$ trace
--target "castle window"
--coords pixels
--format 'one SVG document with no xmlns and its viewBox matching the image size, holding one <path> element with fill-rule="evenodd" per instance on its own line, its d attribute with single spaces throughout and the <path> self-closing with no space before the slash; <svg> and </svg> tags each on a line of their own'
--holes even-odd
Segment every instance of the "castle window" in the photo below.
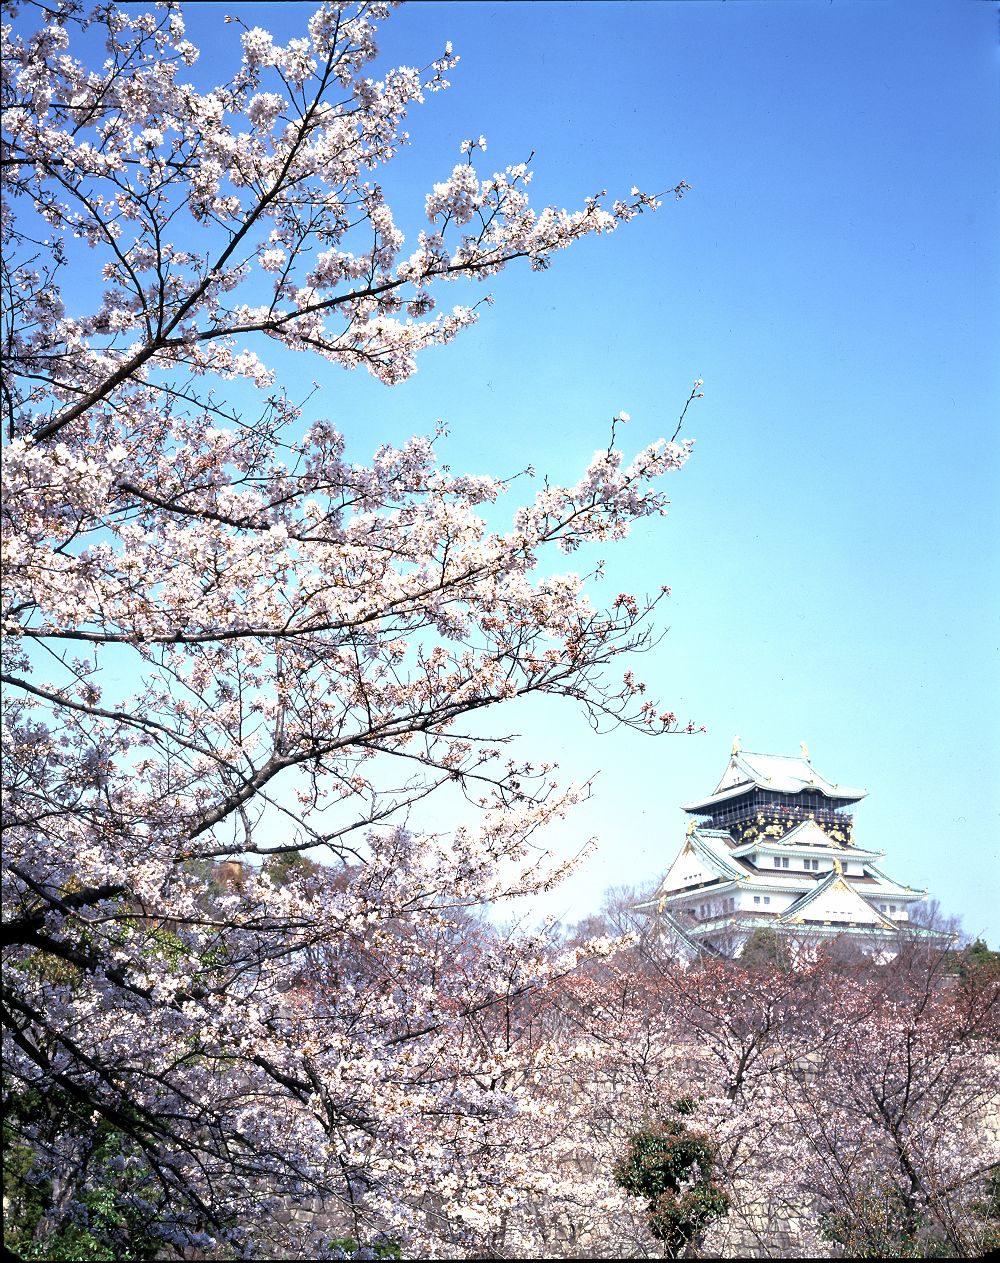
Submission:
<svg viewBox="0 0 1000 1263">
<path fill-rule="evenodd" d="M 770 904 L 770 900 L 771 901 L 769 896 L 763 896 L 763 901 L 765 905 Z"/>
<path fill-rule="evenodd" d="M 760 896 L 754 895 L 753 900 L 754 904 L 760 904 L 761 901 Z"/>
</svg>

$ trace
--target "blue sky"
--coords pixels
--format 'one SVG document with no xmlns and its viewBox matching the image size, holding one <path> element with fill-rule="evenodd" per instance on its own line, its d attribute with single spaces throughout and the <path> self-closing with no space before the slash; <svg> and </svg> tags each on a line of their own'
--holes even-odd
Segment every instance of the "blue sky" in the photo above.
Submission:
<svg viewBox="0 0 1000 1263">
<path fill-rule="evenodd" d="M 826 776 L 870 789 L 856 816 L 858 841 L 886 851 L 889 873 L 929 892 L 997 946 L 998 910 L 998 473 L 998 145 L 996 10 L 990 4 L 725 4 L 413 4 L 392 17 L 381 40 L 386 61 L 424 62 L 449 38 L 462 57 L 451 88 L 414 115 L 403 174 L 421 190 L 448 170 L 460 139 L 486 133 L 488 168 L 535 154 L 535 198 L 572 206 L 594 190 L 665 189 L 685 178 L 693 192 L 614 236 L 558 257 L 547 274 L 498 277 L 496 306 L 458 344 L 427 357 L 413 382 L 389 393 L 357 376 L 337 384 L 349 420 L 374 437 L 446 418 L 453 428 L 447 456 L 456 467 L 505 471 L 526 461 L 571 478 L 605 437 L 612 412 L 627 409 L 634 445 L 669 431 L 693 377 L 704 377 L 706 396 L 688 416 L 696 456 L 671 485 L 671 517 L 645 526 L 608 558 L 614 590 L 672 584 L 668 636 L 640 668 L 668 704 L 707 726 L 709 734 L 652 741 L 628 734 L 597 740 L 567 711 L 533 712 L 529 736 L 578 778 L 600 769 L 595 796 L 564 829 L 560 846 L 599 833 L 599 856 L 547 905 L 573 918 L 596 904 L 605 885 L 657 878 L 679 846 L 685 820 L 677 805 L 713 788 L 737 732 L 748 749 L 794 753 L 803 738 Z"/>
<path fill-rule="evenodd" d="M 693 191 L 621 231 L 558 256 L 546 274 L 508 273 L 490 284 L 498 302 L 451 347 L 427 353 L 414 380 L 394 389 L 305 360 L 291 370 L 324 385 L 319 409 L 343 424 L 358 460 L 380 442 L 450 423 L 444 456 L 455 469 L 508 473 L 530 463 L 557 479 L 576 479 L 620 408 L 631 413 L 626 449 L 671 432 L 693 378 L 704 377 L 706 397 L 688 415 L 696 455 L 671 484 L 672 511 L 607 553 L 611 593 L 671 586 L 665 640 L 636 667 L 664 702 L 709 733 L 652 740 L 628 733 L 597 740 L 567 707 L 527 708 L 518 721 L 528 749 L 557 757 L 568 777 L 598 775 L 595 797 L 551 838 L 563 850 L 599 834 L 600 854 L 544 905 L 574 921 L 597 906 L 606 885 L 655 881 L 679 847 L 686 821 L 678 805 L 714 788 L 737 732 L 747 749 L 794 754 L 803 739 L 826 777 L 870 789 L 856 816 L 857 841 L 885 852 L 888 873 L 935 896 L 974 933 L 1000 942 L 998 614 L 998 206 L 997 11 L 978 3 L 659 3 L 419 3 L 402 8 L 384 27 L 382 64 L 427 64 L 450 38 L 462 58 L 449 89 L 411 117 L 412 145 L 384 177 L 401 228 L 415 236 L 426 191 L 452 169 L 462 138 L 487 135 L 486 171 L 535 155 L 535 201 L 576 207 L 592 191 L 664 190 L 686 179 Z M 284 38 L 300 31 L 313 6 L 227 3 L 187 9 L 191 38 L 236 39 L 220 18 L 230 10 Z"/>
</svg>

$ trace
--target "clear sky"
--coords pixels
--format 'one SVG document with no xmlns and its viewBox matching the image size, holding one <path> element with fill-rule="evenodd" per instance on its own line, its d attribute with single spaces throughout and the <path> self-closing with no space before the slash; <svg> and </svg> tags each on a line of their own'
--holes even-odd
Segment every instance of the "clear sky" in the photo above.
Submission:
<svg viewBox="0 0 1000 1263">
<path fill-rule="evenodd" d="M 933 894 L 973 932 L 1000 943 L 1000 682 L 998 570 L 998 172 L 997 7 L 986 3 L 724 3 L 422 3 L 406 6 L 385 25 L 382 64 L 426 64 L 450 38 L 462 58 L 449 89 L 411 116 L 412 146 L 385 176 L 400 227 L 415 236 L 425 192 L 452 169 L 462 138 L 487 135 L 486 172 L 535 154 L 535 200 L 577 207 L 587 193 L 692 184 L 690 195 L 612 236 L 558 255 L 547 274 L 506 274 L 490 283 L 498 302 L 452 346 L 428 353 L 413 381 L 389 391 L 371 379 L 299 360 L 293 370 L 324 385 L 321 410 L 344 424 L 359 460 L 380 441 L 451 424 L 445 455 L 455 469 L 508 473 L 526 464 L 574 482 L 620 408 L 631 414 L 626 449 L 670 432 L 693 378 L 704 377 L 706 397 L 688 415 L 696 455 L 671 486 L 672 511 L 607 552 L 611 591 L 674 589 L 663 617 L 670 634 L 636 667 L 665 703 L 709 733 L 652 740 L 627 733 L 597 740 L 567 707 L 536 708 L 520 717 L 531 746 L 578 780 L 599 771 L 595 796 L 552 841 L 564 849 L 598 833 L 600 854 L 545 906 L 576 920 L 597 906 L 606 885 L 656 880 L 680 845 L 686 821 L 678 804 L 713 790 L 737 732 L 747 749 L 794 754 L 805 739 L 822 774 L 871 791 L 855 817 L 858 842 L 886 852 L 889 875 Z M 285 38 L 302 28 L 312 6 L 227 3 L 187 9 L 191 38 L 236 39 L 220 18 L 231 10 Z"/>
</svg>

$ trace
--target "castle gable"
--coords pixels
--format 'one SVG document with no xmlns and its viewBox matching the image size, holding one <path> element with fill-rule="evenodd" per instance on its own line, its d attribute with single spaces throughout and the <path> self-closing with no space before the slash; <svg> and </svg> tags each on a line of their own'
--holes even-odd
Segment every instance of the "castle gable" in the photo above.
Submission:
<svg viewBox="0 0 1000 1263">
<path fill-rule="evenodd" d="M 793 904 L 779 919 L 779 924 L 786 925 L 800 923 L 824 923 L 896 929 L 895 924 L 870 905 L 862 896 L 857 893 L 836 868 L 810 892 Z"/>
<path fill-rule="evenodd" d="M 676 891 L 692 886 L 718 880 L 724 874 L 719 864 L 712 862 L 715 857 L 702 846 L 697 846 L 689 837 L 666 874 L 660 887 L 661 891 Z"/>
</svg>

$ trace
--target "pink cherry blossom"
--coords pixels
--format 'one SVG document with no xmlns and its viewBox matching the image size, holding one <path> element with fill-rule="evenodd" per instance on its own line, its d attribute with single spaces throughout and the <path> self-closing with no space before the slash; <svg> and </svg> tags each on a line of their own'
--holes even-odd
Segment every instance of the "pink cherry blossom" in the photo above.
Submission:
<svg viewBox="0 0 1000 1263">
<path fill-rule="evenodd" d="M 5 1078 L 18 1100 L 71 1101 L 76 1116 L 114 1131 L 167 1240 L 179 1248 L 311 1252 L 302 1229 L 275 1227 L 275 1200 L 320 1196 L 359 1241 L 383 1232 L 424 1257 L 476 1255 L 549 1187 L 533 1119 L 554 1116 L 530 1084 L 550 1055 L 509 1034 L 522 1003 L 600 948 L 555 952 L 544 936 L 488 931 L 474 911 L 491 902 L 549 889 L 581 861 L 552 859 L 538 844 L 545 826 L 587 799 L 591 786 L 563 783 L 548 759 L 512 758 L 498 706 L 534 694 L 576 701 L 594 727 L 675 730 L 671 711 L 634 703 L 644 686 L 605 667 L 647 641 L 655 598 L 595 607 L 580 576 L 546 568 L 544 558 L 627 536 L 633 521 L 666 511 L 658 479 L 685 463 L 688 442 L 654 443 L 629 463 L 613 448 L 597 452 L 574 486 L 548 485 L 503 528 L 492 524 L 513 480 L 453 473 L 437 459 L 443 433 L 376 448 L 364 464 L 347 461 L 344 436 L 313 400 L 294 403 L 266 355 L 270 344 L 398 383 L 414 372 L 423 349 L 449 342 L 479 317 L 469 303 L 435 310 L 440 282 L 493 277 L 521 259 L 536 267 L 588 234 L 605 234 L 657 202 L 638 191 L 608 207 L 603 193 L 574 210 L 530 205 L 525 163 L 483 176 L 467 161 L 428 183 L 429 230 L 407 245 L 382 192 L 378 173 L 404 143 L 407 115 L 457 64 L 450 46 L 426 68 L 370 73 L 386 4 L 327 3 L 285 44 L 235 18 L 235 73 L 208 92 L 186 79 L 197 56 L 177 8 L 64 8 L 32 35 L 27 12 L 4 31 L 6 357 L 4 362 Z M 76 1131 L 36 1116 L 25 1125 L 42 1173 L 70 1187 L 81 1177 Z M 455 822 L 446 832 L 418 826 L 431 794 Z M 226 389 L 237 378 L 260 392 L 256 416 Z"/>
</svg>

